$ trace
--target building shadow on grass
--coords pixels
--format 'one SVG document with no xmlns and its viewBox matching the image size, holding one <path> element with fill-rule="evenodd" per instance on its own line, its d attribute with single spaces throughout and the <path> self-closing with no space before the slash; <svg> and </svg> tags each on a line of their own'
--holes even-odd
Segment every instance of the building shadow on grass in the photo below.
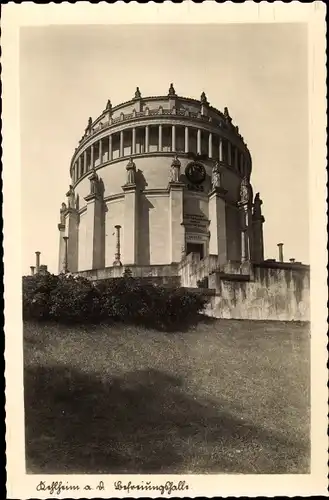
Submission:
<svg viewBox="0 0 329 500">
<path fill-rule="evenodd" d="M 129 372 L 121 378 L 98 377 L 80 372 L 73 368 L 57 366 L 51 367 L 26 367 L 25 375 L 26 462 L 28 473 L 58 474 L 63 473 L 103 473 L 300 473 L 308 473 L 309 451 L 308 442 L 295 442 L 233 417 L 228 408 L 210 400 L 201 401 L 188 395 L 182 386 L 180 379 L 155 370 Z"/>
</svg>

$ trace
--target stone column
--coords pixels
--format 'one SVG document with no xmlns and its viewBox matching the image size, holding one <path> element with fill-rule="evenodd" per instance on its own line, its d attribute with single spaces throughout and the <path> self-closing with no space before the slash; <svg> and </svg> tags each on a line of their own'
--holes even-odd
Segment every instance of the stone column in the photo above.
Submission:
<svg viewBox="0 0 329 500">
<path fill-rule="evenodd" d="M 86 220 L 87 233 L 86 238 L 86 247 L 85 251 L 86 259 L 87 269 L 99 269 L 105 267 L 105 251 L 104 230 L 105 228 L 103 200 L 99 194 L 93 193 L 85 197 L 85 201 L 87 202 L 87 211 L 85 216 Z"/>
<path fill-rule="evenodd" d="M 78 180 L 82 174 L 81 172 L 82 162 L 82 157 L 80 156 L 78 160 L 78 164 L 77 179 L 75 180 Z"/>
<path fill-rule="evenodd" d="M 31 272 L 31 276 L 34 276 L 35 274 L 35 266 L 30 266 Z"/>
<path fill-rule="evenodd" d="M 138 192 L 136 184 L 128 184 L 122 187 L 124 194 L 124 223 L 123 246 L 124 265 L 134 265 L 138 263 Z"/>
<path fill-rule="evenodd" d="M 87 150 L 84 151 L 83 164 L 83 174 L 86 173 L 87 169 Z"/>
<path fill-rule="evenodd" d="M 209 193 L 209 217 L 210 221 L 209 230 L 210 234 L 209 249 L 209 254 L 218 255 L 218 262 L 221 267 L 227 262 L 227 245 L 226 222 L 226 205 L 225 196 L 227 191 L 220 187 L 216 187 Z"/>
<path fill-rule="evenodd" d="M 146 126 L 145 129 L 145 152 L 148 153 L 149 151 L 149 126 Z"/>
<path fill-rule="evenodd" d="M 175 125 L 172 125 L 172 151 L 175 152 L 176 150 L 176 129 Z"/>
<path fill-rule="evenodd" d="M 112 154 L 112 135 L 110 135 L 109 138 L 108 155 L 108 161 L 111 161 L 113 157 Z"/>
<path fill-rule="evenodd" d="M 177 263 L 181 261 L 182 255 L 182 248 L 185 247 L 185 229 L 183 225 L 183 195 L 184 183 L 180 182 L 170 182 L 169 185 L 169 247 L 170 263 Z"/>
<path fill-rule="evenodd" d="M 122 131 L 120 131 L 120 141 L 119 152 L 119 156 L 122 157 L 124 156 L 124 134 L 123 136 L 124 132 Z"/>
<path fill-rule="evenodd" d="M 238 170 L 238 150 L 236 146 L 234 149 L 234 162 L 236 170 Z"/>
<path fill-rule="evenodd" d="M 64 236 L 63 238 L 64 242 L 64 255 L 63 270 L 66 274 L 69 270 L 68 259 L 68 236 Z"/>
<path fill-rule="evenodd" d="M 162 126 L 161 124 L 159 125 L 158 134 L 159 134 L 158 137 L 158 151 L 162 151 Z"/>
<path fill-rule="evenodd" d="M 189 151 L 189 129 L 187 125 L 185 128 L 185 153 L 188 153 Z"/>
<path fill-rule="evenodd" d="M 228 163 L 230 167 L 232 164 L 232 155 L 231 144 L 228 140 L 227 147 L 228 145 Z"/>
<path fill-rule="evenodd" d="M 198 129 L 197 132 L 197 154 L 201 154 L 201 129 Z"/>
<path fill-rule="evenodd" d="M 208 157 L 211 158 L 212 158 L 212 134 L 210 131 L 209 135 L 208 144 Z"/>
<path fill-rule="evenodd" d="M 244 157 L 242 152 L 241 151 L 240 158 L 240 171 L 243 176 L 244 174 Z"/>
<path fill-rule="evenodd" d="M 94 165 L 94 145 L 91 145 L 90 150 L 91 150 L 91 154 L 90 169 L 93 169 Z"/>
<path fill-rule="evenodd" d="M 132 154 L 134 155 L 136 152 L 136 130 L 135 126 L 132 130 Z"/>
<path fill-rule="evenodd" d="M 103 158 L 102 143 L 102 139 L 100 139 L 99 144 L 99 164 L 101 165 L 103 162 Z"/>
<path fill-rule="evenodd" d="M 222 139 L 223 138 L 219 137 L 219 161 L 222 162 L 223 160 L 223 144 Z"/>
</svg>

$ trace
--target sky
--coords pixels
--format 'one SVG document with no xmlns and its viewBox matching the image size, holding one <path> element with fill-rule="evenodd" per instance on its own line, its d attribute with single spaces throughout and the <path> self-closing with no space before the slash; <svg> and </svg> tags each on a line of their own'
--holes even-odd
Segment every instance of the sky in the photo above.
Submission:
<svg viewBox="0 0 329 500">
<path fill-rule="evenodd" d="M 137 85 L 144 96 L 155 95 L 166 95 L 172 81 L 178 95 L 199 99 L 204 90 L 211 105 L 221 110 L 227 105 L 234 122 L 238 126 L 251 152 L 253 164 L 251 180 L 254 192 L 259 192 L 263 201 L 265 258 L 278 258 L 277 243 L 284 242 L 284 259 L 293 258 L 309 264 L 308 175 L 309 162 L 308 153 L 307 27 L 303 24 L 276 24 L 143 25 L 95 25 L 24 27 L 20 32 L 20 101 L 22 209 L 22 274 L 29 274 L 31 265 L 35 265 L 35 251 L 41 251 L 41 263 L 48 265 L 48 270 L 56 273 L 58 264 L 59 232 L 57 228 L 60 206 L 68 189 L 70 159 L 84 131 L 89 116 L 96 118 L 105 107 L 108 99 L 115 105 L 132 98 Z"/>
</svg>

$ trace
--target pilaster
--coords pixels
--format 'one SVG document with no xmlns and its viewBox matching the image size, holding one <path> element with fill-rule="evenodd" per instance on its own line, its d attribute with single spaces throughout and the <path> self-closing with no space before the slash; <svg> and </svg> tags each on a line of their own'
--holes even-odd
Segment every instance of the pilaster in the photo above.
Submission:
<svg viewBox="0 0 329 500">
<path fill-rule="evenodd" d="M 68 208 L 66 218 L 66 224 L 68 240 L 67 245 L 68 245 L 67 252 L 67 267 L 70 272 L 78 272 L 78 230 L 79 216 L 78 211 L 74 208 Z"/>
<path fill-rule="evenodd" d="M 210 222 L 209 229 L 210 233 L 209 250 L 209 254 L 218 255 L 218 259 L 219 267 L 227 263 L 227 245 L 226 222 L 226 205 L 225 196 L 227 191 L 220 187 L 215 187 L 209 194 L 209 216 Z"/>
<path fill-rule="evenodd" d="M 105 267 L 105 252 L 104 229 L 105 229 L 104 222 L 104 213 L 103 200 L 100 195 L 93 193 L 85 197 L 85 201 L 87 202 L 86 223 L 87 230 L 86 241 L 86 263 L 87 269 L 97 269 Z"/>
<path fill-rule="evenodd" d="M 133 265 L 138 263 L 138 193 L 136 184 L 127 184 L 122 187 L 125 195 L 124 204 L 124 224 L 123 247 L 124 265 Z"/>
<path fill-rule="evenodd" d="M 246 262 L 251 260 L 252 252 L 253 254 L 252 247 L 252 219 L 251 206 L 247 203 L 239 202 L 238 205 L 240 213 L 241 242 L 241 262 Z"/>
<path fill-rule="evenodd" d="M 170 225 L 169 238 L 170 263 L 177 263 L 181 261 L 182 253 L 182 249 L 185 245 L 185 229 L 183 225 L 183 201 L 184 183 L 180 182 L 169 182 L 169 223 Z"/>
</svg>

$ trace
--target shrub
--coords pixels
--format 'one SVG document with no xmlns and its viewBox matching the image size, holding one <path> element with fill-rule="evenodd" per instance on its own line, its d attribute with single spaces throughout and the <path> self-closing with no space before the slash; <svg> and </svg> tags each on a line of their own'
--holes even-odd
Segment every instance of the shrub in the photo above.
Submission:
<svg viewBox="0 0 329 500">
<path fill-rule="evenodd" d="M 65 323 L 82 323 L 91 322 L 96 323 L 117 321 L 135 324 L 141 324 L 162 329 L 193 322 L 206 305 L 207 299 L 200 294 L 181 288 L 159 286 L 141 279 L 133 278 L 128 274 L 122 278 L 105 280 L 95 283 L 85 278 L 69 275 L 62 275 L 56 276 L 48 274 L 44 276 L 37 275 L 23 278 L 23 319 L 47 319 Z"/>
</svg>

